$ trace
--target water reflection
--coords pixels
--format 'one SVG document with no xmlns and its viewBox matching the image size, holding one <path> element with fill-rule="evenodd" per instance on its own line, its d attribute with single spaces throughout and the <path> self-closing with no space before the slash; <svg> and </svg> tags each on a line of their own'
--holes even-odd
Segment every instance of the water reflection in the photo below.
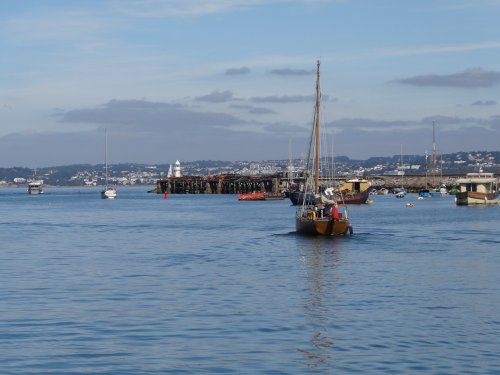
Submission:
<svg viewBox="0 0 500 375">
<path fill-rule="evenodd" d="M 304 304 L 304 314 L 308 323 L 308 328 L 311 332 L 308 348 L 298 348 L 298 351 L 304 355 L 306 367 L 317 369 L 331 369 L 332 353 L 332 348 L 335 344 L 335 337 L 333 331 L 335 318 L 334 303 L 336 290 L 340 284 L 341 276 L 339 270 L 341 263 L 341 246 L 343 241 L 337 239 L 323 238 L 315 238 L 304 243 L 302 254 L 306 276 L 305 280 L 306 292 Z"/>
</svg>

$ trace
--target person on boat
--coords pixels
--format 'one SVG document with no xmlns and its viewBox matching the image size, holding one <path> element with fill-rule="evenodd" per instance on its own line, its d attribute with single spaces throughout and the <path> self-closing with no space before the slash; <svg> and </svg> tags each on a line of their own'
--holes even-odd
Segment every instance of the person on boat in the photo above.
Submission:
<svg viewBox="0 0 500 375">
<path fill-rule="evenodd" d="M 331 217 L 334 219 L 340 219 L 341 216 L 340 215 L 338 210 L 338 206 L 336 202 L 330 202 L 326 204 L 324 210 L 324 216 L 327 217 Z"/>
<path fill-rule="evenodd" d="M 331 214 L 334 220 L 337 220 L 341 218 L 341 214 L 339 212 L 337 203 L 335 202 L 333 205 L 332 210 L 332 214 Z"/>
</svg>

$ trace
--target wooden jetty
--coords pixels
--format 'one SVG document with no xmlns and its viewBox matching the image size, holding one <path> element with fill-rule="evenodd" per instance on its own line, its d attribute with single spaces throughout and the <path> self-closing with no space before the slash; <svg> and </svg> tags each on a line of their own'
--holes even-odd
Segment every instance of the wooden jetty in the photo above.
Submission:
<svg viewBox="0 0 500 375">
<path fill-rule="evenodd" d="M 257 176 L 245 176 L 241 175 L 225 174 L 226 175 L 203 176 L 193 176 L 171 177 L 166 179 L 158 180 L 155 192 L 164 194 L 245 194 L 255 192 L 265 192 L 275 194 L 283 193 L 288 188 L 287 181 L 282 179 L 279 175 Z"/>
<path fill-rule="evenodd" d="M 173 177 L 157 180 L 156 188 L 151 191 L 161 194 L 245 194 L 256 192 L 260 192 L 276 194 L 283 194 L 290 190 L 292 184 L 299 185 L 303 182 L 303 177 L 295 175 L 292 180 L 285 171 L 277 174 L 262 176 L 248 176 L 232 174 L 228 174 L 205 176 L 191 176 Z M 364 177 L 370 182 L 372 188 L 377 190 L 383 188 L 390 189 L 400 187 L 402 177 L 393 175 L 368 175 Z M 406 175 L 404 186 L 407 192 L 417 192 L 421 189 L 426 186 L 427 177 L 424 175 Z M 444 183 L 449 190 L 456 185 L 456 180 L 464 175 L 455 173 L 454 175 L 444 175 L 441 179 L 441 183 Z M 352 177 L 343 176 L 334 179 L 338 182 L 346 181 Z M 332 179 L 319 179 L 324 184 Z"/>
</svg>

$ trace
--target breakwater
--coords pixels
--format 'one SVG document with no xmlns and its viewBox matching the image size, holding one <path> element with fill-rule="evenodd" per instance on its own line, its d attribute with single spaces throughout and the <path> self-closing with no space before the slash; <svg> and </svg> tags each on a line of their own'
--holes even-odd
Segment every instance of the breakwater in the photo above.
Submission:
<svg viewBox="0 0 500 375">
<path fill-rule="evenodd" d="M 286 192 L 293 186 L 303 182 L 303 178 L 299 177 L 291 178 L 284 173 L 264 176 L 248 176 L 228 174 L 223 175 L 201 176 L 190 176 L 174 177 L 158 180 L 155 189 L 151 191 L 162 194 L 237 194 L 256 192 L 267 192 L 277 194 Z M 376 190 L 385 189 L 389 190 L 403 186 L 409 192 L 417 192 L 426 187 L 438 187 L 443 184 L 449 189 L 454 187 L 458 178 L 463 177 L 463 175 L 447 175 L 434 178 L 430 178 L 424 175 L 410 175 L 405 177 L 390 175 L 371 175 L 363 177 L 370 182 L 372 188 Z M 351 178 L 346 176 L 334 178 L 336 182 L 340 183 Z M 323 185 L 331 184 L 331 179 L 323 179 Z"/>
<path fill-rule="evenodd" d="M 287 180 L 284 180 L 281 175 L 258 176 L 224 175 L 215 175 L 213 176 L 194 176 L 172 177 L 166 179 L 158 180 L 156 188 L 153 192 L 164 194 L 236 194 L 256 192 L 266 192 L 278 194 L 287 190 L 288 188 Z"/>
</svg>

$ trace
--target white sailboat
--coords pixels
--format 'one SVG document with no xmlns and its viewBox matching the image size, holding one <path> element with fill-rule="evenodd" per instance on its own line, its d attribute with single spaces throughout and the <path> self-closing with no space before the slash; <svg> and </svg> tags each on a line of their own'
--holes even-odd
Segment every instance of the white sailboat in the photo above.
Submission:
<svg viewBox="0 0 500 375">
<path fill-rule="evenodd" d="M 112 199 L 116 198 L 117 194 L 117 190 L 113 187 L 108 185 L 108 163 L 107 142 L 107 131 L 105 131 L 105 186 L 103 190 L 101 192 L 101 198 L 104 199 Z"/>
</svg>

